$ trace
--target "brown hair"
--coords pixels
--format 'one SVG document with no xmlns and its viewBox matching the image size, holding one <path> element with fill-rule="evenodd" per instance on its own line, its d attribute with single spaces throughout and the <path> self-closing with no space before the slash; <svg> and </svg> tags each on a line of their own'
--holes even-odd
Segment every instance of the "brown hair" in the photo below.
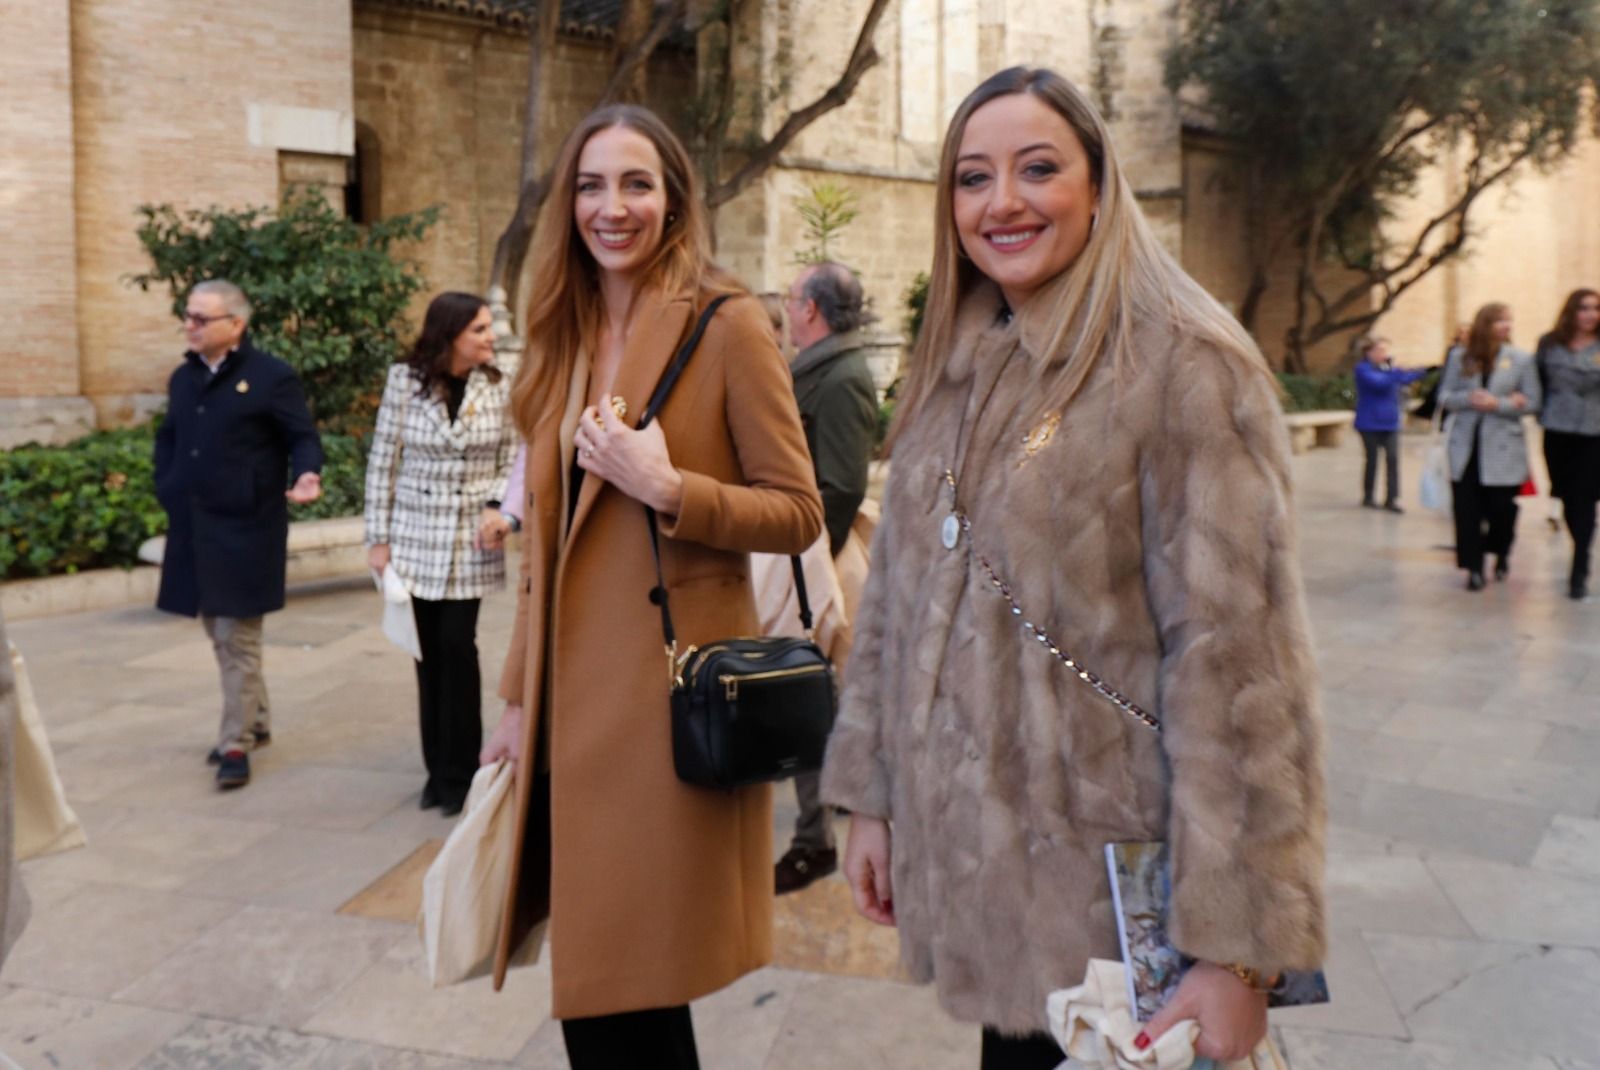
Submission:
<svg viewBox="0 0 1600 1070">
<path fill-rule="evenodd" d="M 1494 323 L 1510 311 L 1509 306 L 1501 302 L 1492 302 L 1481 307 L 1473 319 L 1463 356 L 1462 375 L 1476 375 L 1487 372 L 1499 351 L 1502 343 L 1493 336 Z"/>
<path fill-rule="evenodd" d="M 1571 292 L 1566 299 L 1552 333 L 1557 341 L 1565 346 L 1571 344 L 1577 333 L 1577 315 L 1582 302 L 1589 298 L 1600 298 L 1600 292 L 1586 288 L 1581 288 Z"/>
<path fill-rule="evenodd" d="M 1270 379 L 1270 372 L 1255 343 L 1231 315 L 1178 265 L 1155 237 L 1121 168 L 1102 117 L 1082 91 L 1051 69 L 1016 67 L 996 73 L 973 90 L 956 110 L 945 135 L 937 182 L 933 261 L 924 321 L 909 358 L 907 374 L 886 451 L 915 417 L 936 384 L 953 347 L 957 307 L 962 297 L 985 277 L 962 252 L 954 221 L 954 184 L 956 165 L 967 123 L 978 109 L 999 97 L 1028 93 L 1064 117 L 1085 150 L 1098 196 L 1097 218 L 1083 251 L 1066 271 L 1070 282 L 1047 323 L 1045 351 L 1031 355 L 1037 383 L 1035 407 L 1040 411 L 1063 411 L 1108 351 L 1120 372 L 1133 367 L 1132 334 L 1137 321 L 1158 316 L 1180 325 L 1187 338 L 1215 346 L 1220 352 Z M 1059 372 L 1046 374 L 1053 357 L 1071 349 Z"/>
<path fill-rule="evenodd" d="M 552 184 L 541 209 L 528 259 L 534 266 L 523 330 L 529 344 L 512 389 L 511 409 L 519 430 L 528 437 L 547 405 L 563 403 L 580 346 L 592 345 L 599 331 L 603 309 L 598 267 L 573 221 L 578 160 L 586 143 L 600 131 L 623 126 L 650 140 L 660 157 L 668 209 L 660 246 L 642 272 L 643 286 L 668 295 L 742 292 L 744 288 L 712 261 L 709 223 L 695 170 L 682 143 L 656 114 L 640 106 L 623 104 L 597 109 L 581 120 L 563 141 L 552 170 Z"/>
</svg>

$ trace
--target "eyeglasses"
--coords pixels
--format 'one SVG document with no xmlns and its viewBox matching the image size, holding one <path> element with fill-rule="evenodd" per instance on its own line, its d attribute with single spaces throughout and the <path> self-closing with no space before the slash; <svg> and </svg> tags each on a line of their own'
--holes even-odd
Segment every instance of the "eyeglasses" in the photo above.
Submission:
<svg viewBox="0 0 1600 1070">
<path fill-rule="evenodd" d="M 182 315 L 182 319 L 185 324 L 204 328 L 217 321 L 237 318 L 228 314 L 210 316 L 194 313 L 186 312 Z"/>
</svg>

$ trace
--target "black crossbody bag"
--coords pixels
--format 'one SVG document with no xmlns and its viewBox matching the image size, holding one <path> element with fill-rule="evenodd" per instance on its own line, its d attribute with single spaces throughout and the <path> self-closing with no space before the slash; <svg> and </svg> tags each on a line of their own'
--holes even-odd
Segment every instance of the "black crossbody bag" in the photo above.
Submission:
<svg viewBox="0 0 1600 1070">
<path fill-rule="evenodd" d="M 680 655 L 662 571 L 656 512 L 646 505 L 657 583 L 649 598 L 660 610 L 670 678 L 673 752 L 676 775 L 686 783 L 707 788 L 724 789 L 777 780 L 820 769 L 837 708 L 836 678 L 830 661 L 812 639 L 813 625 L 800 557 L 790 555 L 805 637 L 733 638 L 690 647 Z M 725 295 L 712 300 L 663 376 L 637 426 L 642 429 L 653 420 L 673 388 Z"/>
</svg>

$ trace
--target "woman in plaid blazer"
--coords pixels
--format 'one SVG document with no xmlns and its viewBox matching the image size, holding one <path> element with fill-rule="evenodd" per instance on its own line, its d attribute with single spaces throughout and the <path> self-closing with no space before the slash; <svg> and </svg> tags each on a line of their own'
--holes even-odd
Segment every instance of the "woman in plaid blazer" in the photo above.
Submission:
<svg viewBox="0 0 1600 1070">
<path fill-rule="evenodd" d="M 422 656 L 417 663 L 422 751 L 429 778 L 421 794 L 422 807 L 438 806 L 447 817 L 461 811 L 482 743 L 480 677 L 475 632 L 481 597 L 505 586 L 504 551 L 482 546 L 475 535 L 485 516 L 497 516 L 517 442 L 507 411 L 509 381 L 495 365 L 489 307 L 477 295 L 449 292 L 434 298 L 409 361 L 391 366 L 378 414 L 366 475 L 365 523 L 370 565 L 379 572 L 393 566 L 411 593 Z"/>
</svg>

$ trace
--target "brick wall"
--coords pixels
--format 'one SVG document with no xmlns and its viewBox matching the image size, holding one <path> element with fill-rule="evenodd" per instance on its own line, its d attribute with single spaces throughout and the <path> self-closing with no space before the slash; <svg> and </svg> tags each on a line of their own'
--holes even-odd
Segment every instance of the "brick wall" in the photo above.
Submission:
<svg viewBox="0 0 1600 1070">
<path fill-rule="evenodd" d="M 0 256 L 0 398 L 75 395 L 79 390 L 75 233 L 73 221 L 74 174 L 71 37 L 68 4 L 9 4 L 4 18 L 9 46 L 0 50 L 0 94 L 6 103 L 0 109 L 0 216 L 4 222 Z"/>
<path fill-rule="evenodd" d="M 181 209 L 276 204 L 279 191 L 279 150 L 349 152 L 349 147 L 326 143 L 350 110 L 350 17 L 347 0 L 275 0 L 270 5 L 241 0 L 79 0 L 72 5 L 79 324 L 83 387 L 108 421 L 132 415 L 135 395 L 160 391 L 184 345 L 163 293 L 142 294 L 122 283 L 123 276 L 146 269 L 148 262 L 135 236 L 137 204 L 168 202 Z"/>
</svg>

